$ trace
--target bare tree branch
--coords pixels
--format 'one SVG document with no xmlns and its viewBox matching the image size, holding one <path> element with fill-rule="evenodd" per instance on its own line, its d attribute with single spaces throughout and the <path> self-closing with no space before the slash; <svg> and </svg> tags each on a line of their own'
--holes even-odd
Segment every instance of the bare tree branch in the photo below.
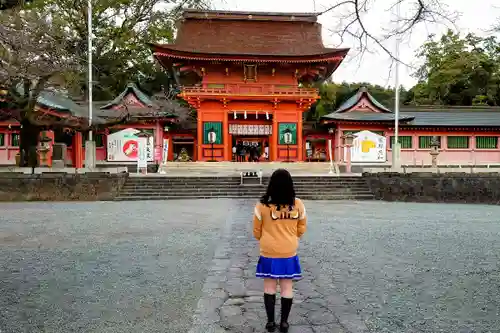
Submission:
<svg viewBox="0 0 500 333">
<path fill-rule="evenodd" d="M 21 89 L 18 94 L 33 99 L 49 84 L 60 86 L 63 76 L 78 69 L 74 56 L 68 52 L 64 52 L 69 48 L 66 44 L 67 39 L 63 32 L 57 31 L 51 27 L 49 19 L 31 11 L 18 10 L 0 14 L 0 84 L 5 87 L 14 87 L 13 91 Z"/>
<path fill-rule="evenodd" d="M 458 15 L 457 13 L 448 11 L 444 5 L 442 0 L 395 0 L 387 10 L 390 12 L 398 5 L 404 9 L 404 14 L 391 21 L 389 21 L 391 28 L 387 29 L 382 29 L 384 33 L 379 35 L 378 33 L 369 29 L 366 24 L 366 19 L 372 9 L 370 5 L 374 5 L 377 1 L 373 0 L 346 0 L 335 3 L 318 14 L 318 15 L 333 14 L 337 11 L 337 16 L 340 17 L 339 24 L 334 28 L 330 29 L 331 33 L 337 35 L 342 43 L 348 38 L 355 41 L 357 54 L 361 59 L 365 53 L 380 50 L 389 56 L 393 62 L 396 61 L 405 65 L 411 67 L 408 63 L 396 58 L 393 51 L 387 45 L 387 41 L 395 39 L 400 41 L 410 37 L 414 28 L 422 23 L 440 24 L 455 27 L 454 22 Z"/>
</svg>

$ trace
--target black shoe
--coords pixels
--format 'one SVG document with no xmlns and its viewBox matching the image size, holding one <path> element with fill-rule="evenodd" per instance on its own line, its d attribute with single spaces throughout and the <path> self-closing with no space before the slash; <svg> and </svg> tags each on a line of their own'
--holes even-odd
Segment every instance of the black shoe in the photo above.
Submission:
<svg viewBox="0 0 500 333">
<path fill-rule="evenodd" d="M 289 324 L 285 322 L 281 322 L 280 325 L 280 332 L 283 333 L 287 333 L 289 329 Z"/>
<path fill-rule="evenodd" d="M 268 332 L 275 332 L 275 331 L 277 327 L 276 323 L 274 322 L 268 322 L 265 327 Z"/>
</svg>

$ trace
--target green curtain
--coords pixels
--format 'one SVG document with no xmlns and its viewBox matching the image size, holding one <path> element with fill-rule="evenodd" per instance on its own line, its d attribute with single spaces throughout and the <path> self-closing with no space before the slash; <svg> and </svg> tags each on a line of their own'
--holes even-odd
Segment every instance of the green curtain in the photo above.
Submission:
<svg viewBox="0 0 500 333">
<path fill-rule="evenodd" d="M 469 148 L 469 137 L 467 136 L 448 136 L 447 139 L 447 148 L 454 149 L 465 149 Z"/>
<path fill-rule="evenodd" d="M 433 136 L 419 136 L 419 149 L 430 149 L 433 138 Z M 441 136 L 438 136 L 437 138 L 439 143 L 438 148 L 441 148 Z"/>
<path fill-rule="evenodd" d="M 497 149 L 498 145 L 498 137 L 490 136 L 477 136 L 476 139 L 476 148 L 479 149 Z"/>
<path fill-rule="evenodd" d="M 284 133 L 286 129 L 290 129 L 292 136 L 292 141 L 290 144 L 294 145 L 297 144 L 297 124 L 295 123 L 279 123 L 279 129 L 278 127 L 279 135 L 279 144 L 281 145 L 285 145 Z"/>
<path fill-rule="evenodd" d="M 411 149 L 412 147 L 412 136 L 399 136 L 398 138 L 402 149 Z M 391 136 L 390 141 L 390 148 L 392 149 L 395 141 L 395 137 L 393 136 Z"/>
<path fill-rule="evenodd" d="M 11 136 L 11 146 L 15 147 L 19 147 L 20 145 L 20 134 L 18 133 L 12 133 Z"/>
<path fill-rule="evenodd" d="M 211 144 L 208 140 L 208 134 L 212 129 L 215 131 L 216 135 L 216 140 L 215 144 L 222 144 L 223 136 L 222 126 L 222 122 L 204 122 L 203 125 L 203 144 Z"/>
</svg>

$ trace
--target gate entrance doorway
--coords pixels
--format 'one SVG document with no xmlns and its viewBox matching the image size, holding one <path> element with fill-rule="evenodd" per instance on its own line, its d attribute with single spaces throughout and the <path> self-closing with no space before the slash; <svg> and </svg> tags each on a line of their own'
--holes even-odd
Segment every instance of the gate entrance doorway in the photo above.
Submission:
<svg viewBox="0 0 500 333">
<path fill-rule="evenodd" d="M 195 147 L 193 138 L 189 137 L 176 137 L 174 136 L 172 141 L 173 149 L 173 160 L 181 162 L 189 162 L 194 160 Z"/>
<path fill-rule="evenodd" d="M 238 162 L 256 162 L 269 161 L 269 136 L 233 136 L 232 145 L 232 160 Z"/>
</svg>

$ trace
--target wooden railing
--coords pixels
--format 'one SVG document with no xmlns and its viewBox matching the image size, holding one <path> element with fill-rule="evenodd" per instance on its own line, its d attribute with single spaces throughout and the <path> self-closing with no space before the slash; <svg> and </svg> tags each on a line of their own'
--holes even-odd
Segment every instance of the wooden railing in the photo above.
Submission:
<svg viewBox="0 0 500 333">
<path fill-rule="evenodd" d="M 319 92 L 318 89 L 313 88 L 287 87 L 282 85 L 266 84 L 228 84 L 222 85 L 218 84 L 217 87 L 210 87 L 209 85 L 192 87 L 182 87 L 181 91 L 183 94 L 192 95 L 266 95 L 289 96 L 302 96 L 313 97 L 317 96 Z"/>
</svg>

